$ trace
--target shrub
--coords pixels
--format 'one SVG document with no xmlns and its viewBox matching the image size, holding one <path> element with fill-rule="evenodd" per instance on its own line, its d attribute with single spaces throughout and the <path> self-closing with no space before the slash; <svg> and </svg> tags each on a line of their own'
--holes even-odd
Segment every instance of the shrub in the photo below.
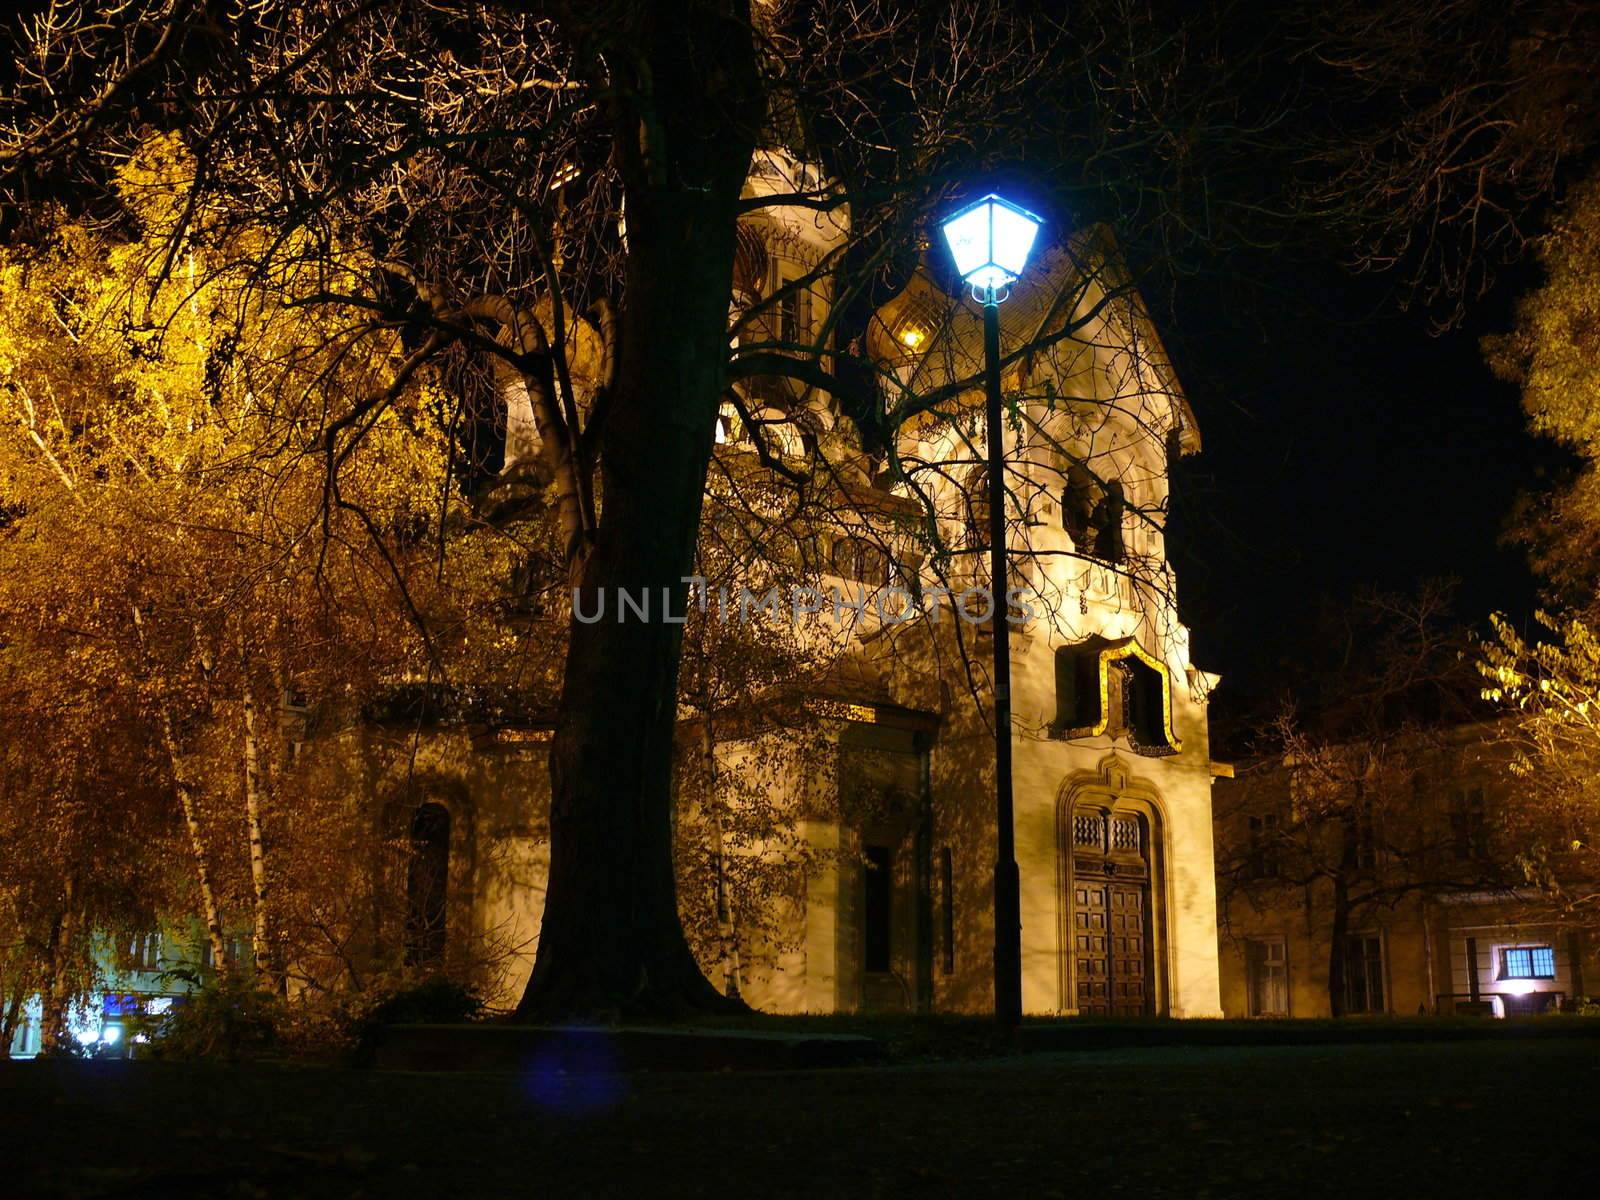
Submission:
<svg viewBox="0 0 1600 1200">
<path fill-rule="evenodd" d="M 262 1057 L 278 1050 L 285 1014 L 283 1002 L 275 996 L 256 987 L 254 981 L 236 973 L 191 993 L 156 1035 L 150 1046 L 153 1057 L 183 1060 L 206 1059 L 232 1061 Z"/>
<path fill-rule="evenodd" d="M 357 1061 L 369 1060 L 383 1027 L 395 1024 L 452 1024 L 473 1020 L 483 1015 L 484 1003 L 474 987 L 442 976 L 437 976 L 419 984 L 394 991 L 379 999 L 351 1022 L 350 1030 L 354 1040 Z"/>
</svg>

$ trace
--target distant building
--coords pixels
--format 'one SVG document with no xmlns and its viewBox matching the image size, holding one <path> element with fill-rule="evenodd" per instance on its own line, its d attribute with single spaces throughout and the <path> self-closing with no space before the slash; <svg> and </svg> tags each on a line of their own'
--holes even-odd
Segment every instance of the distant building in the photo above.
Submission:
<svg viewBox="0 0 1600 1200">
<path fill-rule="evenodd" d="M 196 984 L 212 974 L 211 950 L 203 930 L 193 923 L 148 931 L 125 939 L 97 938 L 94 955 L 101 986 L 77 998 L 66 1014 L 65 1033 L 83 1053 L 105 1058 L 124 1058 L 138 1053 L 138 1046 L 149 1040 L 149 1031 L 184 1005 Z M 32 1058 L 42 1050 L 43 1014 L 39 995 L 25 999 L 10 1045 L 11 1058 Z M 225 949 L 233 962 L 248 970 L 249 938 L 232 933 L 225 938 Z"/>
<path fill-rule="evenodd" d="M 1470 1014 L 1497 1017 L 1530 1015 L 1570 1008 L 1600 989 L 1600 947 L 1591 933 L 1557 917 L 1524 882 L 1507 829 L 1508 806 L 1521 805 L 1528 783 L 1509 774 L 1490 727 L 1468 725 L 1414 738 L 1387 754 L 1386 779 L 1371 782 L 1368 806 L 1316 806 L 1299 801 L 1294 765 L 1260 763 L 1215 786 L 1222 1006 L 1229 1017 L 1328 1017 L 1338 1007 L 1346 1015 Z M 1330 988 L 1337 946 L 1343 982 Z"/>
</svg>

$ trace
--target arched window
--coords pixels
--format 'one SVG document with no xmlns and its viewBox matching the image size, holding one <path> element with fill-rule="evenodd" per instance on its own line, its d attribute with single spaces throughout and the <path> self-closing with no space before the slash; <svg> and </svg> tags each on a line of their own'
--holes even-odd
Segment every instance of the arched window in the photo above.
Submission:
<svg viewBox="0 0 1600 1200">
<path fill-rule="evenodd" d="M 418 806 L 412 814 L 406 884 L 407 909 L 406 930 L 406 965 L 421 966 L 438 962 L 443 956 L 446 944 L 451 819 L 449 811 L 438 803 L 428 802 Z"/>
<path fill-rule="evenodd" d="M 1119 479 L 1110 479 L 1101 484 L 1081 463 L 1074 462 L 1067 468 L 1067 481 L 1061 493 L 1062 524 L 1078 552 L 1109 562 L 1122 562 L 1126 554 L 1123 529 L 1126 507 L 1124 486 Z"/>
</svg>

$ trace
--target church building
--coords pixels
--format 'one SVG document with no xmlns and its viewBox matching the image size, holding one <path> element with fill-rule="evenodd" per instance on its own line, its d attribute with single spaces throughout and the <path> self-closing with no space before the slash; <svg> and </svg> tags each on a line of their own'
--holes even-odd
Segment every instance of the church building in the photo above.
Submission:
<svg viewBox="0 0 1600 1200">
<path fill-rule="evenodd" d="M 809 583 L 830 602 L 816 620 L 830 661 L 804 698 L 833 754 L 828 771 L 792 771 L 773 806 L 791 815 L 783 836 L 762 844 L 717 838 L 714 889 L 738 888 L 740 857 L 790 870 L 760 928 L 728 928 L 708 975 L 762 1010 L 782 1012 L 982 1012 L 992 1008 L 994 761 L 988 670 L 996 612 L 972 611 L 988 584 L 981 308 L 925 264 L 872 313 L 850 353 L 874 364 L 886 444 L 866 447 L 836 397 L 782 380 L 741 381 L 718 430 L 718 462 L 753 461 L 760 448 L 793 464 L 827 462 L 828 515 L 813 523 Z M 1170 465 L 1201 450 L 1198 426 L 1108 230 L 1058 231 L 1002 306 L 1009 547 L 1016 855 L 1020 870 L 1023 1003 L 1027 1014 L 1220 1016 L 1207 701 L 1218 680 L 1193 663 L 1164 543 Z M 354 793 L 370 797 L 375 823 L 413 844 L 407 936 L 431 956 L 473 940 L 503 948 L 492 989 L 504 1003 L 519 995 L 536 950 L 548 845 L 547 723 L 408 717 L 386 725 L 380 713 L 318 750 Z M 839 352 L 828 263 L 845 235 L 838 216 L 782 206 L 754 209 L 741 233 L 732 318 L 741 338 Z M 809 167 L 775 151 L 756 158 L 750 195 L 803 189 Z M 737 719 L 706 737 L 720 777 L 736 781 L 753 756 Z M 509 411 L 507 427 L 531 438 L 531 422 Z M 703 734 L 686 712 L 686 739 Z"/>
</svg>

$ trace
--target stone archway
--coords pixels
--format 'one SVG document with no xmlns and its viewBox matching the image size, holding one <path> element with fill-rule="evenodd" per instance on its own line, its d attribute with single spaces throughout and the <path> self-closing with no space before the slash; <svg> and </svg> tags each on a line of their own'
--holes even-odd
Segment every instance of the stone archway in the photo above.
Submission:
<svg viewBox="0 0 1600 1200">
<path fill-rule="evenodd" d="M 1148 784 L 1131 779 L 1123 762 L 1112 753 L 1094 770 L 1067 779 L 1058 797 L 1059 933 L 1060 1007 L 1065 1011 L 1098 1016 L 1154 1016 L 1167 1012 L 1167 955 L 1163 820 L 1159 795 Z"/>
</svg>

